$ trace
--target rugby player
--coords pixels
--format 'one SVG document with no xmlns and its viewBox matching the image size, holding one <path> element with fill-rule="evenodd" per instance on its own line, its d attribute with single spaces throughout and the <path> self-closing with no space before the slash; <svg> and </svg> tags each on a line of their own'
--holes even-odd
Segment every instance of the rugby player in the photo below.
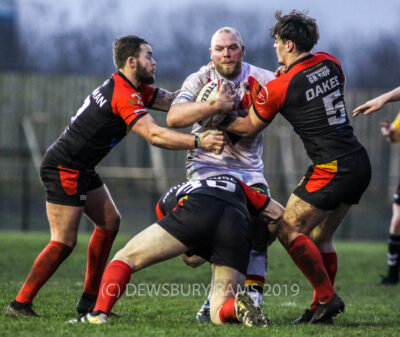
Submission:
<svg viewBox="0 0 400 337">
<path fill-rule="evenodd" d="M 252 189 L 235 177 L 226 175 L 219 175 L 200 180 L 194 180 L 174 186 L 161 197 L 157 205 L 157 215 L 161 219 L 135 236 L 118 252 L 105 270 L 94 311 L 69 322 L 74 323 L 83 323 L 104 324 L 117 300 L 123 295 L 132 273 L 149 266 L 172 258 L 189 251 L 193 252 L 211 263 L 212 277 L 210 305 L 211 322 L 217 324 L 241 322 L 248 326 L 266 326 L 270 323 L 266 316 L 247 294 L 242 291 L 249 258 L 251 240 L 250 211 L 277 222 L 282 214 L 283 206 L 268 197 Z"/>
<path fill-rule="evenodd" d="M 242 136 L 253 136 L 269 125 L 275 116 L 279 112 L 287 119 L 303 142 L 306 152 L 313 163 L 288 200 L 278 232 L 279 239 L 295 263 L 308 279 L 315 290 L 312 306 L 293 323 L 331 323 L 334 316 L 344 311 L 345 305 L 340 296 L 336 294 L 333 284 L 337 268 L 337 254 L 332 239 L 335 231 L 350 209 L 352 204 L 357 204 L 370 181 L 371 169 L 368 153 L 355 137 L 347 115 L 344 100 L 344 75 L 339 61 L 332 55 L 322 52 L 311 54 L 311 50 L 318 40 L 319 32 L 315 19 L 308 17 L 304 12 L 293 11 L 284 16 L 279 10 L 275 16 L 277 21 L 271 30 L 271 36 L 276 39 L 274 45 L 277 55 L 278 63 L 286 67 L 286 72 L 262 88 L 248 116 L 244 118 L 238 118 L 226 129 Z"/>
<path fill-rule="evenodd" d="M 96 166 L 119 141 L 131 130 L 148 141 L 152 145 L 172 150 L 200 148 L 217 154 L 221 152 L 224 142 L 222 133 L 192 135 L 179 133 L 169 129 L 158 126 L 148 112 L 147 108 L 168 111 L 174 95 L 168 91 L 150 86 L 155 80 L 156 61 L 153 59 L 151 46 L 143 39 L 133 35 L 118 38 L 114 41 L 113 50 L 114 61 L 117 71 L 99 87 L 90 94 L 59 138 L 48 149 L 43 159 L 40 172 L 47 196 L 46 208 L 51 232 L 51 240 L 37 258 L 22 288 L 15 299 L 7 308 L 6 316 L 39 316 L 32 310 L 32 302 L 37 293 L 72 251 L 76 243 L 79 223 L 83 213 L 94 223 L 95 228 L 89 244 L 86 276 L 83 293 L 77 305 L 78 313 L 83 314 L 89 311 L 95 303 L 102 275 L 116 234 L 120 223 L 120 215 L 107 188 L 95 170 Z M 217 97 L 215 104 L 223 109 L 224 105 Z M 229 104 L 228 111 L 232 110 Z"/>
<path fill-rule="evenodd" d="M 388 242 L 388 261 L 388 274 L 381 278 L 380 285 L 394 285 L 399 283 L 400 261 L 400 181 L 393 196 L 392 211 L 392 216 L 390 224 L 390 228 Z M 380 110 L 386 103 L 400 100 L 400 86 L 375 98 L 366 102 L 355 109 L 354 110 L 353 116 L 356 116 L 360 113 L 367 115 L 373 112 Z M 400 111 L 392 124 L 386 120 L 382 121 L 381 126 L 381 131 L 383 136 L 387 137 L 388 140 L 393 143 L 400 141 Z"/>
<path fill-rule="evenodd" d="M 195 102 L 197 96 L 203 87 L 212 80 L 223 79 L 230 81 L 234 93 L 226 93 L 226 100 L 236 100 L 235 107 L 229 113 L 231 118 L 238 116 L 247 116 L 249 108 L 256 98 L 260 88 L 276 77 L 272 72 L 254 66 L 242 61 L 246 51 L 240 34 L 236 29 L 229 27 L 224 27 L 219 29 L 213 34 L 209 51 L 211 62 L 190 75 L 184 81 L 178 95 L 173 102 L 167 116 L 167 123 L 169 127 L 178 128 L 193 126 L 192 133 L 196 135 L 210 129 L 201 124 L 201 120 L 207 118 L 219 110 L 211 101 Z M 259 133 L 249 137 L 241 137 L 227 132 L 227 143 L 220 154 L 207 153 L 199 148 L 188 151 L 186 166 L 188 180 L 204 178 L 223 173 L 233 175 L 270 197 L 268 185 L 264 177 L 264 167 L 262 159 L 263 134 Z M 268 236 L 267 226 L 253 218 L 253 240 L 246 280 L 246 287 L 256 304 L 260 305 L 266 274 L 266 259 Z M 207 299 L 195 317 L 200 322 L 209 321 L 209 300 Z M 196 266 L 202 262 L 194 257 L 184 259 L 189 265 Z"/>
</svg>

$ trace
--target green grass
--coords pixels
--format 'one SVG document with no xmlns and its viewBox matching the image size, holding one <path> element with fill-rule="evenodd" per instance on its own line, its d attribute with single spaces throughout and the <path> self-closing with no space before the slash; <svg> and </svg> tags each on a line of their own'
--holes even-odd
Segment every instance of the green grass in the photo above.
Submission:
<svg viewBox="0 0 400 337">
<path fill-rule="evenodd" d="M 205 298 L 196 291 L 193 296 L 166 296 L 172 289 L 169 284 L 174 283 L 186 293 L 196 284 L 207 286 L 210 275 L 208 264 L 194 270 L 186 267 L 178 258 L 149 268 L 131 276 L 131 292 L 140 285 L 153 284 L 164 287 L 159 296 L 145 296 L 131 295 L 122 297 L 113 310 L 124 316 L 120 319 L 110 319 L 108 326 L 67 325 L 66 321 L 75 317 L 74 306 L 81 293 L 85 274 L 86 252 L 89 236 L 81 235 L 77 246 L 71 255 L 39 293 L 34 302 L 35 309 L 42 317 L 38 319 L 10 319 L 0 314 L 0 336 L 187 336 L 379 336 L 394 336 L 399 334 L 399 286 L 389 287 L 380 287 L 376 285 L 380 273 L 385 273 L 386 246 L 385 242 L 337 242 L 339 257 L 339 268 L 336 285 L 336 290 L 346 301 L 346 312 L 335 319 L 334 326 L 294 326 L 289 323 L 299 316 L 310 303 L 312 295 L 311 287 L 289 258 L 279 243 L 274 243 L 269 252 L 268 296 L 264 296 L 263 308 L 274 324 L 265 329 L 249 328 L 239 325 L 214 326 L 210 324 L 199 325 L 195 320 L 195 314 Z M 11 233 L 1 232 L 0 237 L 0 308 L 4 311 L 7 305 L 16 295 L 36 256 L 48 241 L 49 234 L 33 233 Z M 119 235 L 114 246 L 114 252 L 130 238 L 125 235 Z M 296 284 L 300 292 L 295 296 L 290 287 Z"/>
</svg>

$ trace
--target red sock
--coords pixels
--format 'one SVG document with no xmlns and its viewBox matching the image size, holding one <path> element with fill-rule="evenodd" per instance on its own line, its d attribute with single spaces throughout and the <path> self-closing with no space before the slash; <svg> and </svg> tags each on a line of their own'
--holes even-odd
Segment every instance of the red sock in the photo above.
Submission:
<svg viewBox="0 0 400 337">
<path fill-rule="evenodd" d="M 291 244 L 287 251 L 295 263 L 298 267 L 308 279 L 317 293 L 319 300 L 325 302 L 330 301 L 335 292 L 324 265 L 322 257 L 320 252 L 314 243 L 305 234 L 301 234 Z"/>
<path fill-rule="evenodd" d="M 235 298 L 232 298 L 224 303 L 221 307 L 219 311 L 219 316 L 220 320 L 223 324 L 228 323 L 234 323 L 238 322 L 235 312 Z"/>
<path fill-rule="evenodd" d="M 328 253 L 321 253 L 324 264 L 332 285 L 334 285 L 334 282 L 337 270 L 337 253 L 335 252 L 330 252 Z M 312 304 L 310 308 L 311 311 L 315 311 L 318 305 L 319 301 L 319 299 L 315 290 L 314 291 L 314 295 Z"/>
<path fill-rule="evenodd" d="M 92 234 L 88 248 L 88 258 L 87 265 L 85 282 L 84 287 L 84 293 L 95 295 L 97 296 L 101 280 L 106 264 L 108 258 L 112 247 L 113 242 L 117 232 L 113 231 L 108 231 L 100 229 L 96 227 Z"/>
<path fill-rule="evenodd" d="M 120 260 L 113 260 L 107 267 L 104 273 L 101 284 L 100 289 L 94 311 L 100 310 L 108 314 L 110 313 L 117 300 L 122 296 L 125 291 L 126 286 L 129 281 L 132 271 L 130 266 L 124 262 Z"/>
<path fill-rule="evenodd" d="M 41 252 L 36 259 L 29 274 L 15 300 L 22 303 L 31 303 L 39 290 L 53 274 L 59 266 L 69 255 L 72 251 L 72 248 L 60 242 L 54 241 L 50 241 L 48 245 Z"/>
</svg>

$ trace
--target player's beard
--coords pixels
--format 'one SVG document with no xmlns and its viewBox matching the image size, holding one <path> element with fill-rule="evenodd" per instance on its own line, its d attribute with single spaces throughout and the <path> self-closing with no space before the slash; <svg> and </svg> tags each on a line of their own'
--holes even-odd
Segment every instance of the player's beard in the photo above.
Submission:
<svg viewBox="0 0 400 337">
<path fill-rule="evenodd" d="M 225 69 L 222 63 L 214 63 L 215 65 L 215 67 L 218 73 L 224 77 L 231 80 L 234 79 L 240 74 L 242 66 L 242 60 L 239 60 L 236 64 L 233 69 Z"/>
<path fill-rule="evenodd" d="M 147 85 L 152 84 L 155 82 L 155 78 L 154 74 L 148 72 L 145 68 L 141 66 L 140 62 L 137 63 L 136 71 L 136 75 L 138 80 L 142 83 Z"/>
</svg>

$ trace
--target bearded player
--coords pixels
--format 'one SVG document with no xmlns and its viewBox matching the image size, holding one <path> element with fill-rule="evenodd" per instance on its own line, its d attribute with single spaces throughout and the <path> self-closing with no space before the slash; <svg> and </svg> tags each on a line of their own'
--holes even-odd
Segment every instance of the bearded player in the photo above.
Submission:
<svg viewBox="0 0 400 337">
<path fill-rule="evenodd" d="M 199 134 L 209 129 L 201 124 L 202 120 L 218 112 L 218 108 L 213 101 L 195 102 L 197 96 L 203 87 L 210 81 L 220 79 L 228 80 L 233 90 L 233 94 L 226 93 L 226 98 L 235 101 L 235 106 L 230 113 L 230 119 L 239 116 L 246 116 L 260 89 L 275 77 L 272 72 L 254 66 L 244 62 L 245 48 L 240 34 L 236 29 L 229 27 L 223 27 L 215 32 L 211 39 L 210 54 L 211 62 L 186 78 L 178 95 L 174 100 L 167 116 L 167 125 L 174 128 L 181 128 L 193 125 L 192 134 Z M 264 177 L 262 157 L 263 136 L 262 132 L 250 137 L 241 137 L 227 132 L 227 142 L 221 154 L 211 154 L 201 150 L 195 149 L 188 152 L 186 164 L 187 176 L 189 180 L 209 177 L 218 174 L 226 173 L 235 176 L 262 193 L 270 196 L 268 185 Z M 265 224 L 259 223 L 253 218 L 253 238 L 252 246 L 245 284 L 256 304 L 260 305 L 266 274 L 266 257 L 268 234 Z M 199 322 L 209 321 L 209 301 L 207 300 L 203 305 L 196 317 Z M 226 85 L 226 81 L 219 90 L 223 91 Z"/>
</svg>

